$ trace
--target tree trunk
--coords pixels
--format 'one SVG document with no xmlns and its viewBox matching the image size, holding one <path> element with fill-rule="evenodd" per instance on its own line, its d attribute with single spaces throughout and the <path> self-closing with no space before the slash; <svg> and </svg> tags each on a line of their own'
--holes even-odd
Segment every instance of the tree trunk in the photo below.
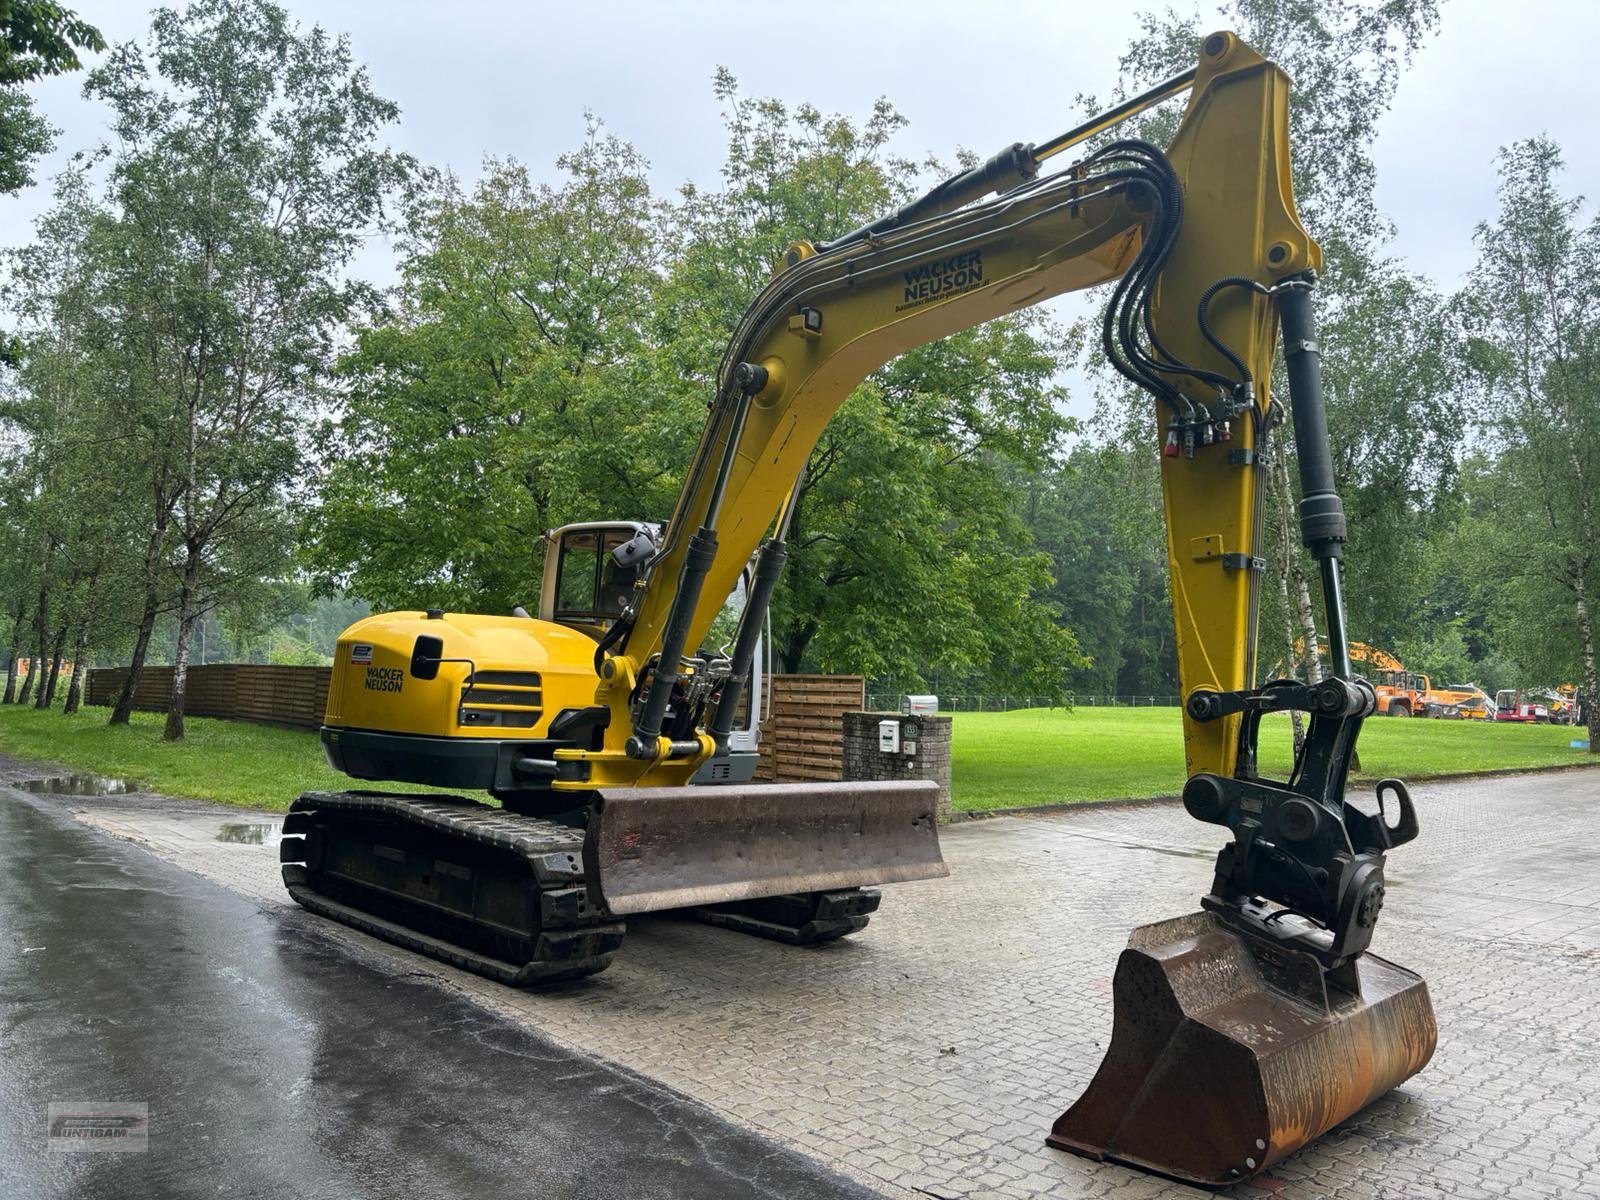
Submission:
<svg viewBox="0 0 1600 1200">
<path fill-rule="evenodd" d="M 33 618 L 33 652 L 30 659 L 29 670 L 18 702 L 25 706 L 36 689 L 41 703 L 45 694 L 43 679 L 47 657 L 47 623 L 49 595 L 47 586 L 41 586 L 38 605 Z"/>
<path fill-rule="evenodd" d="M 778 657 L 784 673 L 800 673 L 806 652 L 818 629 L 815 621 L 803 621 L 795 626 L 786 637 L 781 640 L 778 650 Z"/>
<path fill-rule="evenodd" d="M 1291 672 L 1304 661 L 1304 653 L 1297 653 L 1295 643 L 1295 618 L 1290 596 L 1290 578 L 1295 557 L 1295 551 L 1288 512 L 1293 493 L 1284 490 L 1278 492 L 1275 503 L 1278 550 L 1276 567 L 1286 648 L 1286 661 Z M 1301 712 L 1290 710 L 1295 755 L 1299 754 L 1303 746 L 1305 733 Z M 1271 478 L 1283 488 L 1287 488 L 1287 471 L 1280 473 L 1275 469 Z M 1311 644 L 1312 660 L 1315 661 L 1315 641 L 1314 636 Z M 1281 462 L 1285 455 L 1279 454 L 1277 458 Z"/>
<path fill-rule="evenodd" d="M 180 594 L 178 635 L 175 650 L 169 706 L 163 734 L 163 741 L 182 741 L 185 733 L 184 719 L 189 651 L 196 615 L 193 611 L 195 584 L 198 575 L 199 555 L 191 548 L 186 559 Z"/>
<path fill-rule="evenodd" d="M 2 702 L 7 705 L 16 702 L 18 667 L 17 658 L 21 645 L 24 616 L 20 603 L 15 613 L 13 630 L 8 651 L 6 685 Z"/>
<path fill-rule="evenodd" d="M 1275 463 L 1280 476 L 1280 521 L 1287 569 L 1293 585 L 1293 595 L 1304 649 L 1303 662 L 1307 683 L 1319 683 L 1322 676 L 1316 619 L 1308 582 L 1293 534 L 1290 512 L 1294 502 L 1294 493 L 1290 482 L 1286 455 L 1279 454 Z"/>
<path fill-rule="evenodd" d="M 139 680 L 152 636 L 156 613 L 153 603 L 148 603 L 138 629 L 134 647 L 127 673 L 108 722 L 112 726 L 129 724 Z"/>
<path fill-rule="evenodd" d="M 53 705 L 57 689 L 59 674 L 63 658 L 68 630 L 64 624 L 58 631 L 52 650 L 50 670 L 45 685 L 44 700 L 39 706 L 46 709 Z"/>
<path fill-rule="evenodd" d="M 90 622 L 85 618 L 78 626 L 78 641 L 72 650 L 72 677 L 67 685 L 67 706 L 61 711 L 65 714 L 74 714 L 83 701 L 83 688 L 88 685 L 90 674 Z"/>
<path fill-rule="evenodd" d="M 90 574 L 85 592 L 85 606 L 80 615 L 73 649 L 72 668 L 68 683 L 67 696 L 63 711 L 65 716 L 76 713 L 80 707 L 87 680 L 86 675 L 89 668 L 89 643 L 91 626 L 95 619 L 100 599 L 96 589 L 103 567 L 97 562 Z"/>
<path fill-rule="evenodd" d="M 1596 643 L 1592 615 L 1590 611 L 1583 578 L 1580 572 L 1575 589 L 1576 611 L 1584 669 L 1584 687 L 1583 704 L 1589 741 L 1589 750 L 1592 755 L 1600 755 L 1600 671 L 1597 667 Z"/>
<path fill-rule="evenodd" d="M 161 551 L 165 542 L 166 520 L 158 518 L 148 539 L 145 560 L 145 588 L 142 612 L 129 669 L 108 721 L 109 725 L 128 725 L 132 711 L 139 678 L 147 653 L 160 603 L 160 579 Z"/>
<path fill-rule="evenodd" d="M 43 656 L 43 648 L 39 645 L 36 637 L 30 659 L 27 673 L 23 678 L 21 689 L 17 701 L 19 705 L 25 707 L 29 705 L 40 673 L 40 666 Z"/>
<path fill-rule="evenodd" d="M 88 669 L 89 637 L 89 622 L 87 618 L 80 622 L 73 654 L 72 670 L 69 676 L 66 698 L 63 711 L 65 715 L 75 714 L 79 709 Z"/>
</svg>

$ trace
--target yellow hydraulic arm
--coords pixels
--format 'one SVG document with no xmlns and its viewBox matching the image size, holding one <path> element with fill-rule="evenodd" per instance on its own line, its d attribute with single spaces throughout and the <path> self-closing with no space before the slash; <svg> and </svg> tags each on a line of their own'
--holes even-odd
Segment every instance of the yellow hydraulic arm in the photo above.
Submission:
<svg viewBox="0 0 1600 1200">
<path fill-rule="evenodd" d="M 1168 440 L 1163 477 L 1182 686 L 1229 693 L 1253 683 L 1261 505 L 1255 449 L 1271 408 L 1269 385 L 1278 318 L 1269 288 L 1320 266 L 1320 251 L 1297 219 L 1290 180 L 1287 77 L 1230 33 L 1208 37 L 1197 69 L 1042 147 L 1014 146 L 900 213 L 828 246 L 799 243 L 741 319 L 721 366 L 719 392 L 637 607 L 605 643 L 597 698 L 612 714 L 603 750 L 561 750 L 557 757 L 584 767 L 557 788 L 683 783 L 718 748 L 713 721 L 665 730 L 668 703 L 680 715 L 705 664 L 684 656 L 700 642 L 764 536 L 780 566 L 787 501 L 829 418 L 866 374 L 915 346 L 1067 292 L 1114 281 L 1126 331 L 1107 329 L 1107 351 L 1138 381 L 1161 388 L 1156 408 Z M 1117 142 L 1048 177 L 1037 177 L 1040 164 L 1139 109 L 1192 85 L 1187 112 L 1166 154 L 1144 142 Z M 1234 772 L 1239 716 L 1205 722 L 1185 719 L 1188 771 Z M 759 621 L 769 592 L 758 574 L 746 624 Z M 955 207 L 1007 187 L 995 200 Z"/>
</svg>

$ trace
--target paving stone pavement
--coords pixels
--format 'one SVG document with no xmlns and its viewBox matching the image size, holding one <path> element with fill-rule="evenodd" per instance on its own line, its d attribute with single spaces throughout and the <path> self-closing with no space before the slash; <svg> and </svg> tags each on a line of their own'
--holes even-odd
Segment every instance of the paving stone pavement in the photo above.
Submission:
<svg viewBox="0 0 1600 1200">
<path fill-rule="evenodd" d="M 1112 968 L 1132 926 L 1190 910 L 1207 886 L 1220 832 L 1193 822 L 1176 804 L 1121 806 L 960 823 L 942 834 L 950 879 L 892 886 L 866 932 L 831 946 L 795 949 L 672 918 L 633 919 L 616 965 L 591 981 L 545 993 L 516 992 L 396 949 L 293 908 L 279 882 L 272 826 L 279 817 L 142 796 L 61 799 L 85 822 L 247 894 L 318 936 L 341 938 L 362 952 L 391 957 L 556 1039 L 665 1082 L 735 1121 L 793 1145 L 892 1196 L 962 1198 L 1203 1196 L 1206 1192 L 1046 1149 L 1043 1133 L 1092 1076 L 1110 1033 Z M 1421 1075 L 1233 1194 L 1242 1197 L 1600 1197 L 1600 769 L 1417 786 L 1422 837 L 1390 855 L 1389 900 L 1373 949 L 1420 973 L 1429 983 L 1441 1031 L 1437 1055 Z M 266 844 L 217 840 L 224 826 L 244 827 L 224 836 L 266 836 Z"/>
</svg>

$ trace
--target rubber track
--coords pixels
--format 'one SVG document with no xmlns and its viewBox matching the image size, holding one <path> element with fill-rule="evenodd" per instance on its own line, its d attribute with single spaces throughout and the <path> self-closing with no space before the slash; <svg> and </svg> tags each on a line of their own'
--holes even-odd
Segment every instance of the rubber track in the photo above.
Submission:
<svg viewBox="0 0 1600 1200">
<path fill-rule="evenodd" d="M 535 986 L 583 977 L 605 969 L 621 943 L 625 926 L 589 904 L 587 915 L 562 919 L 556 927 L 528 931 L 536 948 L 531 962 L 507 961 L 443 939 L 318 891 L 316 875 L 304 865 L 304 838 L 317 817 L 340 813 L 401 823 L 439 836 L 441 850 L 453 840 L 510 852 L 529 863 L 531 884 L 544 893 L 568 893 L 586 886 L 583 864 L 584 831 L 535 817 L 511 813 L 463 797 L 400 795 L 366 792 L 308 792 L 294 802 L 284 823 L 283 880 L 294 900 L 307 909 L 406 948 L 514 986 Z"/>
</svg>

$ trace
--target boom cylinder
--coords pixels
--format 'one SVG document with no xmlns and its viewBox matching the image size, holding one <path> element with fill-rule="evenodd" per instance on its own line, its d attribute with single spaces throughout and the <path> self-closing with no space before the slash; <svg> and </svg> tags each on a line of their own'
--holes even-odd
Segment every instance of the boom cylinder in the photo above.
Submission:
<svg viewBox="0 0 1600 1200">
<path fill-rule="evenodd" d="M 1300 520 L 1303 543 L 1319 562 L 1332 664 L 1337 675 L 1346 679 L 1352 674 L 1344 613 L 1340 562 L 1347 537 L 1347 526 L 1341 500 L 1336 491 L 1321 380 L 1320 357 L 1312 299 L 1315 275 L 1308 271 L 1304 277 L 1287 282 L 1277 293 L 1301 485 Z"/>
<path fill-rule="evenodd" d="M 625 748 L 630 758 L 651 759 L 656 756 L 658 742 L 673 688 L 678 679 L 689 626 L 707 574 L 716 557 L 717 537 L 713 529 L 703 526 L 689 539 L 678 588 L 668 620 L 660 653 L 650 683 L 648 695 Z"/>
<path fill-rule="evenodd" d="M 732 466 L 737 454 L 752 398 L 766 386 L 769 377 L 766 368 L 743 362 L 734 369 L 732 381 L 738 392 L 716 477 L 701 527 L 689 539 L 678 585 L 668 617 L 649 692 L 624 751 L 632 758 L 653 760 L 673 687 L 678 680 L 690 626 L 706 577 L 716 559 L 718 542 L 716 527 Z"/>
<path fill-rule="evenodd" d="M 756 644 L 787 556 L 786 541 L 802 492 L 806 472 L 803 467 L 790 492 L 773 536 L 762 548 L 755 567 L 750 594 L 740 620 L 730 676 L 720 695 L 710 731 L 720 750 L 725 748 L 740 697 L 749 678 Z"/>
</svg>

